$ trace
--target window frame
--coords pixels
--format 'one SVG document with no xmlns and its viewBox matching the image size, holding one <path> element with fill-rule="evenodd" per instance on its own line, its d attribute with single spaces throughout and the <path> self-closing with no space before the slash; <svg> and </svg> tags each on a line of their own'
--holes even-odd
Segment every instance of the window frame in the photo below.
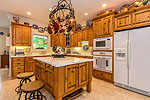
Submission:
<svg viewBox="0 0 150 100">
<path fill-rule="evenodd" d="M 32 44 L 31 51 L 49 51 L 50 49 L 50 34 L 42 33 L 33 33 L 32 36 Z M 34 39 L 34 35 L 43 36 L 47 37 L 47 49 L 34 49 L 33 47 Z"/>
</svg>

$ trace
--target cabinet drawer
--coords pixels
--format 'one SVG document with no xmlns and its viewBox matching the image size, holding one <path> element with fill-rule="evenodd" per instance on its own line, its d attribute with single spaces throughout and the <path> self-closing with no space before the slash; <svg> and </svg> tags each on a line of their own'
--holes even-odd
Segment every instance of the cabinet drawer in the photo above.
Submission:
<svg viewBox="0 0 150 100">
<path fill-rule="evenodd" d="M 13 58 L 13 62 L 24 62 L 24 58 L 18 57 L 17 58 Z"/>
<path fill-rule="evenodd" d="M 14 68 L 13 66 L 13 71 L 15 71 L 24 70 L 24 66 L 15 66 Z"/>
<path fill-rule="evenodd" d="M 131 25 L 131 14 L 126 14 L 128 15 L 123 15 L 116 18 L 115 19 L 115 30 L 120 30 L 129 28 Z"/>
<path fill-rule="evenodd" d="M 20 70 L 16 71 L 13 71 L 13 77 L 16 77 L 18 74 L 23 73 L 24 73 L 24 70 Z"/>
<path fill-rule="evenodd" d="M 146 9 L 147 10 L 138 11 L 133 13 L 133 24 L 137 24 L 144 23 L 150 21 L 150 10 Z"/>
<path fill-rule="evenodd" d="M 13 62 L 13 67 L 20 66 L 24 66 L 24 62 Z"/>
<path fill-rule="evenodd" d="M 54 68 L 52 68 L 54 67 L 48 64 L 46 64 L 46 70 L 52 73 Z"/>
<path fill-rule="evenodd" d="M 93 70 L 93 76 L 97 78 L 105 80 L 111 82 L 113 82 L 112 73 L 105 72 L 97 70 Z"/>
<path fill-rule="evenodd" d="M 25 61 L 34 61 L 33 57 L 27 57 L 26 56 Z"/>
</svg>

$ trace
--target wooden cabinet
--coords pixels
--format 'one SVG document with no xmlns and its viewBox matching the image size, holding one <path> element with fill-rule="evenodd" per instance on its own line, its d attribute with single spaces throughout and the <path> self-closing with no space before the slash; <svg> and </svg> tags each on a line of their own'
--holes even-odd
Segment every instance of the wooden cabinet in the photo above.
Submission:
<svg viewBox="0 0 150 100">
<path fill-rule="evenodd" d="M 54 87 L 54 80 L 53 82 L 54 79 L 53 72 L 46 71 L 46 88 L 48 88 L 48 89 L 52 94 L 54 90 L 53 91 Z"/>
<path fill-rule="evenodd" d="M 114 16 L 116 12 L 114 10 L 113 12 L 105 14 L 103 14 L 93 19 L 93 24 L 94 38 L 97 38 L 107 36 L 112 36 L 114 31 Z"/>
<path fill-rule="evenodd" d="M 88 81 L 88 67 L 87 63 L 81 63 L 83 64 L 79 64 L 79 86 L 86 84 Z"/>
<path fill-rule="evenodd" d="M 93 37 L 94 39 L 93 29 L 88 29 L 88 36 L 89 46 L 92 47 L 93 47 Z"/>
<path fill-rule="evenodd" d="M 128 29 L 132 29 L 140 27 L 149 26 L 150 24 L 150 4 L 146 5 L 145 5 L 141 7 L 138 7 L 136 8 L 123 13 L 118 14 L 114 16 L 115 18 L 115 31 L 118 31 Z"/>
<path fill-rule="evenodd" d="M 138 27 L 144 25 L 149 25 L 150 23 L 150 9 L 142 9 L 144 10 L 135 11 L 133 14 L 133 27 L 136 26 Z"/>
<path fill-rule="evenodd" d="M 53 34 L 51 37 L 51 46 L 55 46 L 53 45 L 59 46 L 60 44 L 60 38 L 58 34 Z"/>
<path fill-rule="evenodd" d="M 1 55 L 1 68 L 8 68 L 9 66 L 9 55 Z"/>
<path fill-rule="evenodd" d="M 102 33 L 102 20 L 100 18 L 99 20 L 95 20 L 93 23 L 94 38 L 95 37 L 104 35 Z"/>
<path fill-rule="evenodd" d="M 14 78 L 19 74 L 24 72 L 24 58 L 22 57 L 23 58 L 19 58 L 15 57 L 17 58 L 12 58 L 12 77 Z"/>
<path fill-rule="evenodd" d="M 78 47 L 78 36 L 77 32 L 73 32 L 75 33 L 71 34 L 70 38 L 71 46 L 72 47 Z"/>
<path fill-rule="evenodd" d="M 35 59 L 34 61 L 33 57 L 26 57 L 25 60 L 25 72 L 34 72 L 35 74 Z"/>
<path fill-rule="evenodd" d="M 78 71 L 77 67 L 78 69 L 78 65 L 71 65 L 73 66 L 68 66 L 66 69 L 66 83 L 65 81 L 66 85 L 66 92 L 70 91 L 74 89 L 78 86 Z"/>
<path fill-rule="evenodd" d="M 36 71 L 35 75 L 36 79 L 40 80 L 41 79 L 43 80 L 42 76 L 43 77 L 45 77 L 45 86 L 48 91 L 55 97 L 55 100 L 62 100 L 62 98 L 68 95 L 85 86 L 87 86 L 87 92 L 91 92 L 91 88 L 92 74 L 92 67 L 93 63 L 91 62 L 82 63 L 78 64 L 71 65 L 59 67 L 55 67 L 49 64 L 46 64 L 45 63 L 45 67 L 42 67 L 44 64 L 43 62 L 37 61 L 36 62 Z M 41 69 L 45 70 L 45 74 L 42 75 L 43 72 L 38 70 L 42 70 Z"/>
<path fill-rule="evenodd" d="M 88 30 L 86 29 L 82 31 L 82 41 L 88 41 Z"/>
<path fill-rule="evenodd" d="M 93 69 L 93 75 L 96 79 L 97 78 L 110 82 L 113 82 L 113 74 L 111 73 L 101 71 Z"/>
<path fill-rule="evenodd" d="M 113 16 L 112 15 L 107 17 L 106 17 L 102 19 L 102 35 L 112 35 L 113 33 L 113 23 L 112 25 L 113 20 L 112 22 Z"/>
<path fill-rule="evenodd" d="M 122 15 L 118 17 L 115 18 L 115 30 L 118 30 L 127 29 L 131 27 L 131 22 L 132 24 L 131 19 L 131 14 L 125 14 L 127 15 Z"/>
<path fill-rule="evenodd" d="M 78 36 L 78 42 L 81 42 L 83 39 L 83 33 L 82 32 L 84 31 L 81 30 L 77 32 Z"/>
<path fill-rule="evenodd" d="M 65 47 L 66 45 L 66 35 L 62 34 L 59 34 L 59 38 L 60 42 L 59 40 L 60 44 L 59 42 L 60 45 L 58 46 Z"/>
<path fill-rule="evenodd" d="M 29 26 L 21 24 L 13 23 L 12 21 L 12 45 L 15 46 L 31 46 L 31 26 Z"/>
</svg>

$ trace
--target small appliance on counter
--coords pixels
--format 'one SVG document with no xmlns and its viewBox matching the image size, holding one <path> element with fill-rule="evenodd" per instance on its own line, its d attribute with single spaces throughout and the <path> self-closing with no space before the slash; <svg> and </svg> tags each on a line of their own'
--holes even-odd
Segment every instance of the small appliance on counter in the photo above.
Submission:
<svg viewBox="0 0 150 100">
<path fill-rule="evenodd" d="M 18 55 L 25 55 L 24 48 L 25 47 L 16 47 L 15 49 L 15 53 L 16 57 Z"/>
</svg>

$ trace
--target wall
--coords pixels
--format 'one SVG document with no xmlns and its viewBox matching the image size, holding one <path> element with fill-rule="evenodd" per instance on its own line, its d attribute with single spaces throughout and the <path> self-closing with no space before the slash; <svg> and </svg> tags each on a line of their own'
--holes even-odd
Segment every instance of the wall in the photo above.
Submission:
<svg viewBox="0 0 150 100">
<path fill-rule="evenodd" d="M 0 35 L 0 55 L 4 54 L 4 49 L 5 47 L 7 51 L 9 51 L 9 47 L 6 46 L 6 39 L 7 33 L 10 31 L 6 28 L 0 28 L 0 32 L 4 32 L 4 35 Z M 0 58 L 0 69 L 1 67 L 1 56 Z"/>
</svg>

